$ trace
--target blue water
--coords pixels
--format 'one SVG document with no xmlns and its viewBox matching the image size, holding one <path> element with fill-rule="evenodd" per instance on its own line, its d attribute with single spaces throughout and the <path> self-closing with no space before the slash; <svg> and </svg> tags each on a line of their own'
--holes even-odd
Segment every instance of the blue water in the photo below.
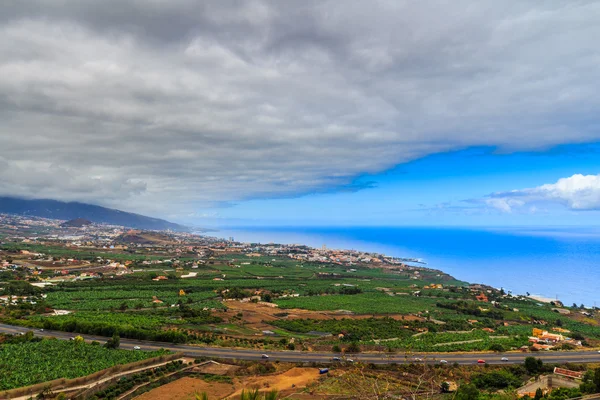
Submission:
<svg viewBox="0 0 600 400">
<path fill-rule="evenodd" d="M 424 259 L 431 268 L 439 269 L 465 281 L 483 283 L 520 294 L 530 293 L 552 299 L 557 298 L 570 305 L 574 302 L 588 306 L 600 305 L 600 229 L 570 228 L 539 229 L 525 228 L 505 228 L 471 229 L 415 227 L 387 228 L 316 228 L 298 227 L 272 228 L 224 229 L 212 235 L 220 237 L 234 237 L 236 241 L 270 243 L 298 243 L 320 248 L 324 243 L 328 248 L 353 249 L 382 253 L 393 256 Z"/>
</svg>

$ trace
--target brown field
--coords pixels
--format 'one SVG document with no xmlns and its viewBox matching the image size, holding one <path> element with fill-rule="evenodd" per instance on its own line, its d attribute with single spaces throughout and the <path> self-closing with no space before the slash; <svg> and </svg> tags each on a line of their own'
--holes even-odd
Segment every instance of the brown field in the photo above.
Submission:
<svg viewBox="0 0 600 400">
<path fill-rule="evenodd" d="M 241 387 L 228 397 L 233 399 L 239 396 L 243 389 L 258 389 L 264 391 L 276 390 L 280 392 L 280 395 L 286 395 L 297 392 L 309 384 L 317 380 L 320 376 L 317 368 L 299 368 L 295 367 L 283 373 L 279 374 L 263 376 L 256 376 L 243 379 Z"/>
<path fill-rule="evenodd" d="M 152 390 L 134 398 L 137 400 L 154 400 L 158 399 L 165 400 L 183 400 L 194 399 L 194 393 L 206 392 L 213 399 L 221 399 L 230 395 L 234 390 L 233 385 L 222 383 L 211 383 L 195 378 L 185 377 Z"/>
<path fill-rule="evenodd" d="M 242 312 L 244 320 L 249 323 L 259 323 L 282 319 L 275 314 L 285 313 L 289 314 L 284 319 L 313 319 L 318 320 L 347 318 L 356 319 L 364 319 L 376 316 L 371 314 L 358 315 L 341 313 L 337 313 L 334 311 L 312 311 L 300 309 L 284 309 L 274 308 L 256 303 L 243 303 L 235 301 L 224 302 L 231 311 L 237 313 Z M 393 314 L 389 314 L 384 316 L 398 320 L 417 321 L 423 321 L 423 318 L 412 315 Z M 227 319 L 227 314 L 223 316 Z M 383 317 L 383 315 L 378 316 Z"/>
<path fill-rule="evenodd" d="M 152 400 L 156 399 L 167 400 L 190 400 L 194 399 L 194 393 L 199 393 L 206 392 L 211 399 L 236 399 L 244 389 L 258 389 L 262 391 L 269 391 L 274 389 L 280 392 L 280 396 L 286 396 L 300 391 L 309 384 L 314 382 L 320 377 L 318 369 L 314 368 L 298 368 L 294 367 L 282 373 L 262 376 L 254 376 L 235 378 L 233 384 L 206 382 L 198 378 L 184 377 L 143 394 L 135 398 L 135 400 Z M 318 399 L 321 397 L 310 397 L 309 398 Z"/>
<path fill-rule="evenodd" d="M 203 365 L 198 366 L 192 369 L 194 372 L 198 372 L 206 374 L 219 375 L 226 375 L 232 372 L 235 372 L 239 367 L 234 365 L 215 363 L 211 362 Z"/>
</svg>

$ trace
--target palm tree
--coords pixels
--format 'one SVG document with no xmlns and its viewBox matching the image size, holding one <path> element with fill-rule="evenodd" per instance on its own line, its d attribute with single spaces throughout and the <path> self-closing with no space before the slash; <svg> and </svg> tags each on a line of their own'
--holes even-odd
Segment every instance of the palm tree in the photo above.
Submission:
<svg viewBox="0 0 600 400">
<path fill-rule="evenodd" d="M 273 390 L 264 394 L 264 400 L 278 400 L 278 392 L 277 390 Z"/>
<path fill-rule="evenodd" d="M 195 392 L 195 400 L 208 400 L 208 396 L 206 392 L 202 392 L 202 393 Z"/>
<path fill-rule="evenodd" d="M 246 393 L 246 390 L 242 390 L 240 397 L 240 400 L 259 400 L 260 394 L 258 389 L 253 389 L 255 390 L 248 390 Z"/>
<path fill-rule="evenodd" d="M 275 390 L 265 393 L 262 397 L 258 389 L 253 390 L 243 390 L 240 396 L 240 400 L 278 400 L 278 392 L 279 391 Z"/>
</svg>

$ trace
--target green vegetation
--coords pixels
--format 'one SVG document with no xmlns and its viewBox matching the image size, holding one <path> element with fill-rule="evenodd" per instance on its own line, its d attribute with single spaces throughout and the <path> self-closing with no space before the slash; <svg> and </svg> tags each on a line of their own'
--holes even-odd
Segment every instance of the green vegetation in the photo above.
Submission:
<svg viewBox="0 0 600 400">
<path fill-rule="evenodd" d="M 206 257 L 202 260 L 188 249 L 174 256 L 174 248 L 153 249 L 133 247 L 129 250 L 92 251 L 88 249 L 23 243 L 6 243 L 0 247 L 12 252 L 7 255 L 29 259 L 19 254 L 20 249 L 58 257 L 69 257 L 101 264 L 107 260 L 129 262 L 128 273 L 121 276 L 111 271 L 100 273 L 95 278 L 74 280 L 39 289 L 26 282 L 62 274 L 46 270 L 29 277 L 26 267 L 17 267 L 1 273 L 7 278 L 0 293 L 34 296 L 36 301 L 0 308 L 0 321 L 32 327 L 98 335 L 175 342 L 205 343 L 212 345 L 272 349 L 306 349 L 314 345 L 328 347 L 355 343 L 366 350 L 399 349 L 442 352 L 479 350 L 506 351 L 527 345 L 533 327 L 551 330 L 553 326 L 570 330 L 569 336 L 594 346 L 600 339 L 600 330 L 591 322 L 552 311 L 553 306 L 522 298 L 506 297 L 503 292 L 479 287 L 470 288 L 439 271 L 404 267 L 373 268 L 365 265 L 344 266 L 332 263 L 303 262 L 279 255 L 254 257 L 242 254 L 224 254 Z M 250 320 L 246 312 L 227 312 L 228 304 L 237 309 L 236 301 L 258 295 L 265 301 L 276 303 L 282 311 L 274 315 L 279 319 L 265 321 L 270 327 L 258 328 L 255 314 Z M 286 319 L 287 310 L 296 308 L 337 313 L 336 319 Z M 57 316 L 51 315 L 52 308 L 70 310 L 72 314 Z M 263 329 L 271 330 L 277 338 L 257 337 Z M 485 293 L 491 302 L 479 302 L 475 297 Z M 295 343 L 280 344 L 280 338 L 299 340 Z M 180 276 L 194 271 L 196 276 L 184 280 Z M 141 261 L 162 261 L 157 264 L 145 264 Z M 154 281 L 160 275 L 168 278 Z"/>
<path fill-rule="evenodd" d="M 345 310 L 360 314 L 383 314 L 412 313 L 425 312 L 435 307 L 436 299 L 424 298 L 409 296 L 391 296 L 377 292 L 372 292 L 353 295 L 336 295 L 303 297 L 279 299 L 275 302 L 282 308 L 300 308 L 317 311 L 334 310 Z"/>
<path fill-rule="evenodd" d="M 170 326 L 179 327 L 185 324 L 190 325 L 220 322 L 220 318 L 213 316 L 207 311 L 189 309 L 184 305 L 173 310 L 160 310 L 144 312 L 116 312 L 110 313 L 78 312 L 70 315 L 48 317 L 32 316 L 27 319 L 32 327 L 105 336 L 110 337 L 116 333 L 125 338 L 183 343 L 188 340 L 187 334 L 178 330 L 166 330 L 162 328 Z"/>
<path fill-rule="evenodd" d="M 522 383 L 522 379 L 505 370 L 497 370 L 475 375 L 472 379 L 473 384 L 480 390 L 493 391 L 510 388 L 518 388 Z"/>
<path fill-rule="evenodd" d="M 127 376 L 121 378 L 115 383 L 102 390 L 95 393 L 93 398 L 100 400 L 105 399 L 114 399 L 138 385 L 139 385 L 159 379 L 158 386 L 167 383 L 170 379 L 164 376 L 175 373 L 182 368 L 183 364 L 181 360 L 177 360 L 164 365 L 135 374 Z"/>
<path fill-rule="evenodd" d="M 6 390 L 30 385 L 61 378 L 69 379 L 84 376 L 115 365 L 129 363 L 165 354 L 168 353 L 163 351 L 146 352 L 119 350 L 110 350 L 102 347 L 75 341 L 61 341 L 54 339 L 47 339 L 43 340 L 14 344 L 0 345 L 0 390 Z"/>
</svg>

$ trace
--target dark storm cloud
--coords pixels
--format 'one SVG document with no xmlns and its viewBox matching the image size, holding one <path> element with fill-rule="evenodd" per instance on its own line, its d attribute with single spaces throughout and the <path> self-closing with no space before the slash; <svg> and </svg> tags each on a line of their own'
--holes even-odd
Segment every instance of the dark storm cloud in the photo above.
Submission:
<svg viewBox="0 0 600 400">
<path fill-rule="evenodd" d="M 474 146 L 497 146 L 502 151 L 545 148 L 558 144 L 599 140 L 598 118 L 599 100 L 593 82 L 600 81 L 599 56 L 595 40 L 600 34 L 598 2 L 393 2 L 121 0 L 90 1 L 22 0 L 1 3 L 0 14 L 0 194 L 88 201 L 157 215 L 188 215 L 203 207 L 263 197 L 286 197 L 331 190 L 360 190 L 370 185 L 354 183 L 357 176 L 375 173 L 428 154 Z"/>
</svg>

